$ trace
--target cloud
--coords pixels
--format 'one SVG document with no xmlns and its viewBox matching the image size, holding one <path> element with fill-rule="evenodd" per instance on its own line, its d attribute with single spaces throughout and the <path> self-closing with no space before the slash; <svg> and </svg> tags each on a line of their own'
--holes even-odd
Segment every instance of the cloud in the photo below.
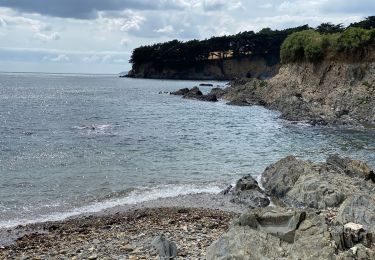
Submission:
<svg viewBox="0 0 375 260">
<path fill-rule="evenodd" d="M 191 1 L 185 0 L 15 0 L 0 0 L 0 6 L 11 8 L 18 11 L 26 13 L 36 13 L 48 16 L 67 18 L 84 19 L 94 19 L 98 17 L 98 11 L 115 11 L 127 9 L 148 10 L 184 9 L 191 6 Z"/>
<path fill-rule="evenodd" d="M 119 30 L 123 32 L 125 32 L 133 30 L 139 30 L 141 26 L 141 25 L 146 19 L 146 18 L 133 11 L 129 10 L 124 10 L 126 11 L 118 12 L 100 12 L 99 15 L 99 21 L 107 25 L 107 27 L 110 31 L 114 31 Z"/>
<path fill-rule="evenodd" d="M 67 55 L 63 54 L 60 54 L 54 57 L 49 57 L 47 56 L 43 57 L 43 60 L 47 60 L 55 62 L 66 62 L 70 61 L 70 59 Z"/>
<path fill-rule="evenodd" d="M 174 30 L 173 26 L 169 25 L 166 26 L 162 28 L 157 29 L 153 30 L 158 33 L 172 33 Z"/>
<path fill-rule="evenodd" d="M 33 37 L 38 40 L 43 42 L 47 42 L 53 40 L 59 40 L 60 38 L 59 33 L 52 31 L 52 27 L 45 23 L 38 20 L 16 15 L 15 13 L 9 10 L 0 10 L 0 27 L 7 29 L 11 31 L 16 29 L 17 30 L 25 30 L 30 31 L 34 33 Z"/>
<path fill-rule="evenodd" d="M 226 8 L 229 9 L 233 10 L 241 8 L 244 8 L 242 2 L 237 0 L 204 0 L 203 3 L 203 7 L 205 11 L 215 11 Z"/>
<path fill-rule="evenodd" d="M 123 38 L 122 40 L 121 38 L 120 45 L 125 47 L 128 46 L 129 42 L 129 40 L 125 38 Z"/>
<path fill-rule="evenodd" d="M 273 7 L 274 6 L 270 3 L 267 3 L 260 5 L 260 8 L 267 9 L 269 9 Z"/>
<path fill-rule="evenodd" d="M 39 32 L 34 35 L 35 38 L 41 40 L 43 42 L 47 42 L 53 40 L 58 40 L 60 39 L 60 35 L 56 32 L 54 32 L 47 34 L 49 33 L 43 33 Z"/>
</svg>

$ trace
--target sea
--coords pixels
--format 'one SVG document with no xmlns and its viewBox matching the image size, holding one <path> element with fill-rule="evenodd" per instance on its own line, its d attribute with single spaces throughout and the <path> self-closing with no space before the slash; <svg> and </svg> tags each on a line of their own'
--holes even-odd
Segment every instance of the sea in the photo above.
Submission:
<svg viewBox="0 0 375 260">
<path fill-rule="evenodd" d="M 0 228 L 7 228 L 22 224 L 63 219 L 84 213 L 92 213 L 120 205 L 129 205 L 161 198 L 200 193 L 218 193 L 244 175 L 250 174 L 257 178 L 268 165 L 288 155 L 319 162 L 324 160 L 330 154 L 337 154 L 363 160 L 375 169 L 375 131 L 370 129 L 359 129 L 316 127 L 306 124 L 286 121 L 279 118 L 280 113 L 257 106 L 248 107 L 228 106 L 223 100 L 215 103 L 183 99 L 167 93 L 181 88 L 199 85 L 201 81 L 155 80 L 120 78 L 116 75 L 48 74 L 28 73 L 0 73 Z M 205 82 L 216 86 L 225 87 L 226 82 Z M 211 87 L 200 87 L 207 93 Z"/>
</svg>

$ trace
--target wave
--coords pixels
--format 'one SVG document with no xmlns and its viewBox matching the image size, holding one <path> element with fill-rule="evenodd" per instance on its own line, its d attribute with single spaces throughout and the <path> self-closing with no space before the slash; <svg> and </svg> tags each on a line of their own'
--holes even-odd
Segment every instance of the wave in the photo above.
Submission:
<svg viewBox="0 0 375 260">
<path fill-rule="evenodd" d="M 202 193 L 217 194 L 223 189 L 217 185 L 212 184 L 212 185 L 203 186 L 191 184 L 186 185 L 160 185 L 153 188 L 140 188 L 130 192 L 128 196 L 121 198 L 106 200 L 108 201 L 98 202 L 85 206 L 80 207 L 64 212 L 57 212 L 47 215 L 43 215 L 33 218 L 21 218 L 4 221 L 0 221 L 0 228 L 10 228 L 22 225 L 51 221 L 61 221 L 71 217 L 77 216 L 82 214 L 95 213 L 118 206 L 127 205 L 132 205 L 148 201 L 159 199 L 168 198 L 186 195 Z"/>
</svg>

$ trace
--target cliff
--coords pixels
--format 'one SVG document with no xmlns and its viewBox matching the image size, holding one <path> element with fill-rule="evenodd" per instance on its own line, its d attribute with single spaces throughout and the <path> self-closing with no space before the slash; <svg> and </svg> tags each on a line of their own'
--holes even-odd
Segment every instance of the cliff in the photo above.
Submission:
<svg viewBox="0 0 375 260">
<path fill-rule="evenodd" d="M 301 62 L 282 65 L 277 75 L 270 79 L 265 81 L 255 79 L 233 82 L 231 87 L 227 88 L 225 92 L 221 97 L 236 105 L 263 105 L 269 108 L 279 110 L 284 118 L 295 121 L 306 121 L 313 124 L 348 125 L 375 125 L 375 51 L 371 51 L 361 62 L 354 59 L 341 60 L 330 59 L 317 63 Z"/>
<path fill-rule="evenodd" d="M 145 63 L 130 71 L 127 77 L 142 78 L 165 79 L 177 79 L 200 80 L 231 80 L 235 78 L 247 77 L 264 78 L 268 78 L 276 75 L 280 66 L 278 60 L 274 61 L 269 61 L 262 57 L 244 57 L 240 58 L 231 58 L 220 60 L 208 60 L 197 66 L 181 69 L 166 67 L 160 68 L 156 67 L 151 63 Z"/>
</svg>

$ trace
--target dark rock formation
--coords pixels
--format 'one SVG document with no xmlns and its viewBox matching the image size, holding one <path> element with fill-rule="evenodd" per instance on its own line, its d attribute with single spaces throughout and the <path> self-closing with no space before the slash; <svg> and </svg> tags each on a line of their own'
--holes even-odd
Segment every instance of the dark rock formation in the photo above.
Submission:
<svg viewBox="0 0 375 260">
<path fill-rule="evenodd" d="M 183 88 L 177 91 L 169 93 L 172 95 L 184 95 L 188 93 L 189 91 L 189 89 L 187 88 Z"/>
<path fill-rule="evenodd" d="M 243 204 L 247 206 L 252 208 L 261 207 L 265 207 L 269 205 L 270 201 L 267 195 L 262 191 L 258 185 L 258 182 L 250 175 L 248 175 L 238 180 L 234 189 L 226 190 L 226 194 L 232 197 L 231 202 L 239 204 Z"/>
<path fill-rule="evenodd" d="M 184 88 L 174 92 L 171 92 L 172 95 L 181 95 L 184 97 L 182 98 L 190 99 L 194 99 L 198 100 L 203 101 L 215 102 L 218 101 L 216 95 L 211 93 L 206 95 L 204 95 L 198 87 L 194 87 L 189 90 L 188 88 Z"/>
</svg>

